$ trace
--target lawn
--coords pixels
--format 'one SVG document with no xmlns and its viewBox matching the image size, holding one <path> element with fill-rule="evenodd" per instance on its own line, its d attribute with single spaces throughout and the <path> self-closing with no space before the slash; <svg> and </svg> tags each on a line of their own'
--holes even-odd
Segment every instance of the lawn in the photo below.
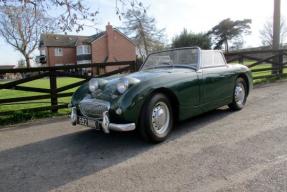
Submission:
<svg viewBox="0 0 287 192">
<path fill-rule="evenodd" d="M 272 74 L 272 71 L 270 70 L 266 71 L 252 72 L 253 79 L 255 77 L 270 75 Z M 271 64 L 263 63 L 264 64 L 260 64 L 251 68 L 251 70 L 261 69 L 270 68 L 273 66 Z M 263 78 L 261 79 L 257 79 L 252 82 L 255 84 L 262 83 L 272 81 L 274 81 L 274 79 L 271 79 Z M 257 61 L 247 60 L 242 64 L 247 65 L 249 65 L 254 63 Z M 284 74 L 287 74 L 287 70 L 286 67 L 283 71 Z"/>
<path fill-rule="evenodd" d="M 16 103 L 10 104 L 1 104 L 0 108 L 0 112 L 5 111 L 11 111 L 15 110 L 28 109 L 38 107 L 50 106 L 50 99 L 45 99 L 43 100 L 39 100 L 23 102 Z M 33 113 L 33 111 L 29 111 L 29 114 L 18 113 L 14 113 L 10 115 L 0 116 L 0 125 L 12 123 L 24 120 L 27 120 L 40 117 L 51 116 L 49 111 L 45 112 L 41 112 Z M 2 89 L 4 90 L 0 90 L 0 99 L 9 98 L 13 98 L 29 96 L 43 95 L 47 93 L 28 92 L 24 91 L 12 90 Z M 40 88 L 49 88 L 49 78 L 42 78 L 44 79 L 35 80 L 27 83 L 21 84 L 23 86 L 35 87 Z M 57 87 L 61 87 L 83 80 L 78 78 L 68 78 L 64 77 L 62 78 L 57 78 Z M 63 98 L 59 98 L 58 101 L 59 104 L 69 104 L 71 97 L 65 97 Z M 61 109 L 58 113 L 53 115 L 61 115 L 66 114 L 70 111 L 67 109 Z M 73 92 L 78 88 L 74 88 L 66 91 L 64 92 Z M 0 84 L 8 82 L 6 81 L 0 81 Z"/>
</svg>

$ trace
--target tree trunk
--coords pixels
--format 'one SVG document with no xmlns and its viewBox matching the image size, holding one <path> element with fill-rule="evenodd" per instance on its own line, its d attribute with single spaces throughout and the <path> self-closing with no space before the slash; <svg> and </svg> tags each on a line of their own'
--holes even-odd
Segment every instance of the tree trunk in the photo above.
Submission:
<svg viewBox="0 0 287 192">
<path fill-rule="evenodd" d="M 31 67 L 30 60 L 30 56 L 28 55 L 24 55 L 26 63 L 26 67 L 29 68 Z"/>
<path fill-rule="evenodd" d="M 227 39 L 225 42 L 225 49 L 227 53 L 229 52 L 229 48 L 228 41 Z"/>
<path fill-rule="evenodd" d="M 146 54 L 145 52 L 146 56 L 150 53 L 149 52 L 147 46 L 147 44 L 146 39 L 144 33 L 143 35 L 143 41 L 145 50 Z"/>
<path fill-rule="evenodd" d="M 139 21 L 140 28 L 140 32 L 143 40 L 144 47 L 146 54 L 145 52 L 146 56 L 150 53 L 148 53 L 148 49 L 146 39 L 145 34 L 141 21 Z"/>
</svg>

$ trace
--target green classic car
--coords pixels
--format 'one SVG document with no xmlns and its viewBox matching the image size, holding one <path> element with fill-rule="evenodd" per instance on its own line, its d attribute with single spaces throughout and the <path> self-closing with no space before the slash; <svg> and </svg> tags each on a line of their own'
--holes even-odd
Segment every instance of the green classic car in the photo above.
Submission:
<svg viewBox="0 0 287 192">
<path fill-rule="evenodd" d="M 130 131 L 137 130 L 144 139 L 153 142 L 160 142 L 166 139 L 177 121 L 181 121 L 214 109 L 227 105 L 233 110 L 239 110 L 244 107 L 248 95 L 253 86 L 251 74 L 250 70 L 245 66 L 238 64 L 227 64 L 222 51 L 212 50 L 202 50 L 197 47 L 173 49 L 150 54 L 147 58 L 139 71 L 134 73 L 116 75 L 104 78 L 92 78 L 88 83 L 84 84 L 74 93 L 71 103 L 72 108 L 71 117 L 71 121 L 73 125 L 80 124 L 86 126 L 100 129 L 107 133 L 111 131 Z"/>
</svg>

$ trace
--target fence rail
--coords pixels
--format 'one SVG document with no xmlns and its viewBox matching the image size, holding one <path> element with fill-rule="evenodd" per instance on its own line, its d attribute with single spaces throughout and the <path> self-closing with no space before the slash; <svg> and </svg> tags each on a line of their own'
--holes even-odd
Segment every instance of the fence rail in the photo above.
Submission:
<svg viewBox="0 0 287 192">
<path fill-rule="evenodd" d="M 286 49 L 283 49 L 279 50 L 271 50 L 249 51 L 242 51 L 240 52 L 226 53 L 225 56 L 228 63 L 238 62 L 236 63 L 244 64 L 250 68 L 253 74 L 253 79 L 256 80 L 262 79 L 279 78 L 285 77 L 287 74 L 283 72 L 285 71 L 283 70 L 287 68 L 287 51 Z M 262 73 L 262 75 L 259 74 Z"/>
<path fill-rule="evenodd" d="M 125 72 L 132 72 L 137 70 L 138 68 L 137 62 L 133 61 L 123 61 L 125 62 L 102 63 L 88 64 L 76 65 L 72 65 L 49 67 L 24 68 L 10 69 L 0 69 L 0 76 L 9 73 L 20 73 L 26 75 L 32 75 L 21 79 L 5 83 L 0 85 L 0 94 L 3 89 L 13 90 L 17 90 L 30 92 L 41 93 L 41 95 L 27 96 L 11 98 L 6 98 L 0 99 L 0 106 L 9 105 L 16 105 L 20 103 L 26 102 L 26 104 L 31 103 L 31 101 L 35 101 L 47 99 L 50 99 L 50 106 L 37 107 L 26 109 L 18 110 L 21 111 L 34 111 L 34 112 L 51 110 L 51 112 L 56 112 L 60 109 L 67 108 L 68 103 L 59 103 L 58 100 L 60 98 L 72 96 L 73 92 L 63 93 L 63 92 L 79 86 L 88 81 L 94 74 L 88 75 L 79 73 L 78 69 L 93 69 L 92 72 L 94 71 L 98 72 L 105 67 L 110 66 L 115 66 L 120 68 L 100 75 L 95 75 L 98 77 L 103 77 Z M 36 80 L 44 78 L 49 78 L 49 88 L 40 88 L 25 86 L 21 85 L 21 84 L 30 82 Z M 60 87 L 57 87 L 57 77 L 71 77 L 82 78 L 83 80 Z M 16 111 L 0 111 L 0 115 L 8 115 Z"/>
</svg>

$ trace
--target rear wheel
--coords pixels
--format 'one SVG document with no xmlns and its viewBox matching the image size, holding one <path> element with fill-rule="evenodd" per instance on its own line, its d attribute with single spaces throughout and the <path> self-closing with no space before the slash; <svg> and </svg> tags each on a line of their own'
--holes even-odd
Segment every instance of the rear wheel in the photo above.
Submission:
<svg viewBox="0 0 287 192">
<path fill-rule="evenodd" d="M 233 94 L 233 101 L 232 103 L 228 105 L 232 110 L 241 110 L 245 105 L 247 97 L 247 86 L 245 80 L 242 78 L 238 78 L 236 81 Z"/>
<path fill-rule="evenodd" d="M 164 141 L 168 136 L 172 129 L 174 123 L 172 110 L 171 105 L 169 100 L 165 95 L 161 94 L 155 94 L 144 106 L 141 114 L 139 131 L 142 137 L 146 140 L 156 143 Z"/>
</svg>

